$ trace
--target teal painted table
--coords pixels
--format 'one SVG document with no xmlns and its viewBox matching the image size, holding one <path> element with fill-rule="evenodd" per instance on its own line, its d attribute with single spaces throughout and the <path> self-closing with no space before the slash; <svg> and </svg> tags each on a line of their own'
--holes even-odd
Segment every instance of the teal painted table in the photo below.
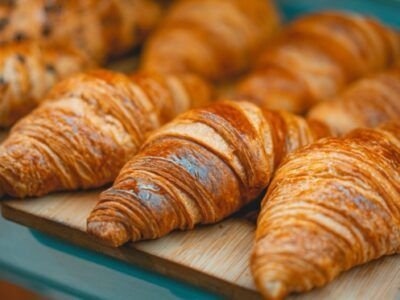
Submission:
<svg viewBox="0 0 400 300">
<path fill-rule="evenodd" d="M 115 260 L 110 258 L 57 240 L 16 224 L 6 221 L 0 217 L 0 278 L 19 284 L 50 298 L 65 299 L 74 298 L 99 299 L 218 299 L 218 296 L 148 271 Z M 400 0 L 383 0 L 379 1 L 353 0 L 280 0 L 279 4 L 287 20 L 292 18 L 304 12 L 328 8 L 352 10 L 376 16 L 393 26 L 400 28 Z"/>
<path fill-rule="evenodd" d="M 22 285 L 45 296 L 66 299 L 73 298 L 96 299 L 205 299 L 218 299 L 217 296 L 190 286 L 148 271 L 120 262 L 116 260 L 66 243 L 49 237 L 38 232 L 10 222 L 0 218 L 0 278 Z"/>
</svg>

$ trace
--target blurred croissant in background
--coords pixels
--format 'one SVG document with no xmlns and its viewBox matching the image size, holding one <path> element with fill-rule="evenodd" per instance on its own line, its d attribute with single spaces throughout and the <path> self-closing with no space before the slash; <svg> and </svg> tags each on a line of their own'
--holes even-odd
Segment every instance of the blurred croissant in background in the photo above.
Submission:
<svg viewBox="0 0 400 300">
<path fill-rule="evenodd" d="M 297 113 L 304 113 L 313 105 L 318 102 L 328 100 L 339 93 L 349 82 L 392 65 L 398 59 L 400 52 L 400 36 L 396 31 L 389 28 L 371 18 L 359 15 L 341 12 L 319 12 L 301 17 L 290 24 L 272 45 L 268 46 L 261 54 L 256 63 L 253 71 L 236 85 L 235 91 L 238 99 L 249 99 L 262 107 L 276 109 L 282 109 Z"/>
<path fill-rule="evenodd" d="M 60 80 L 72 74 L 94 66 L 94 64 L 86 55 L 72 47 L 57 45 L 47 45 L 34 41 L 26 41 L 22 42 L 15 42 L 0 46 L 0 127 L 8 127 L 32 110 L 43 100 L 44 96 L 53 85 Z"/>
<path fill-rule="evenodd" d="M 141 67 L 145 70 L 166 73 L 179 73 L 192 72 L 211 80 L 225 80 L 248 69 L 255 56 L 259 51 L 278 29 L 280 24 L 278 13 L 271 0 L 178 0 L 173 3 L 155 33 L 151 35 L 144 48 Z"/>
<path fill-rule="evenodd" d="M 318 120 L 329 126 L 336 135 L 342 135 L 356 128 L 369 127 L 375 127 L 383 122 L 400 119 L 400 66 L 391 69 L 359 80 L 353 84 L 342 93 L 334 99 L 317 104 L 308 112 L 308 118 Z"/>
<path fill-rule="evenodd" d="M 14 1 L 1 1 L 0 6 L 0 43 L 25 40 L 37 40 L 69 44 L 83 51 L 98 63 L 111 56 L 118 55 L 129 50 L 138 45 L 156 24 L 161 14 L 161 5 L 158 1 L 148 0 L 85 0 L 73 1 L 51 0 L 18 0 Z"/>
</svg>

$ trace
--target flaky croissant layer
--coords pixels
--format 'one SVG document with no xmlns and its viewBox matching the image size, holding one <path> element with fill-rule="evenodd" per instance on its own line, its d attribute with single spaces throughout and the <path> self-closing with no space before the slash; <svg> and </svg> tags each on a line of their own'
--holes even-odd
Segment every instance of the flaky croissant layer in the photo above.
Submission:
<svg viewBox="0 0 400 300">
<path fill-rule="evenodd" d="M 337 94 L 351 81 L 387 67 L 397 60 L 400 54 L 400 37 L 396 31 L 385 26 L 373 19 L 359 15 L 340 12 L 318 12 L 300 18 L 289 25 L 274 45 L 267 47 L 261 54 L 255 65 L 255 69 L 236 86 L 236 93 L 239 98 L 250 99 L 262 107 L 277 109 L 283 109 L 298 113 L 304 113 L 315 103 L 329 99 Z"/>
<path fill-rule="evenodd" d="M 77 51 L 71 48 L 64 46 L 49 45 L 32 41 L 24 41 L 26 42 L 12 43 L 1 46 L 0 57 L 0 127 L 8 127 L 35 108 L 43 98 L 48 90 L 58 81 L 72 74 L 94 66 L 88 57 Z"/>
<path fill-rule="evenodd" d="M 190 111 L 182 115 L 150 136 L 140 152 L 125 165 L 111 188 L 101 194 L 99 202 L 89 216 L 87 226 L 88 232 L 98 237 L 112 246 L 118 246 L 128 241 L 158 238 L 176 229 L 191 229 L 197 224 L 214 223 L 228 216 L 259 195 L 267 185 L 277 165 L 286 154 L 301 146 L 309 143 L 321 136 L 328 134 L 326 127 L 316 122 L 307 123 L 304 119 L 284 112 L 263 111 L 253 104 L 246 102 L 221 101 L 205 108 Z"/>
<path fill-rule="evenodd" d="M 161 76 L 153 74 L 136 74 L 130 78 L 122 74 L 104 70 L 98 70 L 76 75 L 60 82 L 50 92 L 46 100 L 30 114 L 18 122 L 12 129 L 9 136 L 0 147 L 0 193 L 18 197 L 41 196 L 54 191 L 84 189 L 101 186 L 113 180 L 124 163 L 137 152 L 149 132 L 157 128 L 162 124 L 187 109 L 208 103 L 211 97 L 211 89 L 205 82 L 194 76 Z"/>
<path fill-rule="evenodd" d="M 330 138 L 324 139 L 291 154 L 277 171 L 266 196 L 263 200 L 256 233 L 256 241 L 251 261 L 251 268 L 257 287 L 266 299 L 280 299 L 292 292 L 303 292 L 325 284 L 347 269 L 383 256 L 400 252 L 400 122 L 383 125 L 377 129 L 357 129 L 343 138 Z"/>
<path fill-rule="evenodd" d="M 142 69 L 147 70 L 168 73 L 177 73 L 192 72 L 211 80 L 224 80 L 247 69 L 260 49 L 271 37 L 279 26 L 279 16 L 271 0 L 177 0 L 171 7 L 155 33 L 149 39 L 144 49 L 142 63 Z"/>
</svg>

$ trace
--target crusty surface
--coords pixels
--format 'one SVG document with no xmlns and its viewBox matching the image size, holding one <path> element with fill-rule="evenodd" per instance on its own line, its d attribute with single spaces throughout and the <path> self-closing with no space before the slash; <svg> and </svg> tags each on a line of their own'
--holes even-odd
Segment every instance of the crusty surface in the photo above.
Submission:
<svg viewBox="0 0 400 300">
<path fill-rule="evenodd" d="M 126 161 L 139 150 L 148 133 L 157 128 L 164 122 L 192 106 L 203 104 L 210 100 L 211 94 L 210 86 L 194 76 L 162 76 L 151 74 L 135 74 L 132 79 L 122 74 L 104 70 L 97 70 L 76 75 L 58 83 L 50 92 L 46 100 L 30 114 L 21 120 L 13 127 L 9 136 L 0 147 L 0 193 L 18 197 L 41 196 L 54 191 L 84 189 L 98 187 L 112 181 Z M 197 94 L 193 95 L 194 88 Z"/>
<path fill-rule="evenodd" d="M 221 101 L 207 107 L 187 112 L 151 135 L 140 152 L 123 167 L 112 187 L 101 194 L 100 200 L 88 218 L 88 232 L 98 237 L 112 246 L 118 246 L 128 241 L 158 238 L 176 229 L 191 229 L 197 224 L 214 223 L 228 216 L 259 195 L 268 184 L 277 166 L 286 154 L 303 145 L 307 144 L 328 133 L 327 128 L 317 122 L 308 123 L 304 119 L 285 112 L 263 111 L 253 104 L 246 102 Z"/>
<path fill-rule="evenodd" d="M 151 36 L 144 49 L 142 64 L 143 69 L 153 71 L 171 73 L 177 73 L 192 72 L 213 80 L 221 80 L 245 70 L 253 59 L 255 55 L 276 31 L 279 25 L 279 16 L 271 1 L 267 0 L 180 0 L 174 3 L 161 23 L 158 30 Z"/>
<path fill-rule="evenodd" d="M 289 155 L 277 171 L 266 196 L 263 200 L 256 231 L 256 241 L 251 261 L 251 268 L 257 287 L 266 299 L 280 299 L 292 292 L 303 292 L 325 284 L 342 272 L 352 267 L 383 256 L 399 252 L 400 244 L 400 123 L 388 123 L 376 129 L 358 129 L 342 138 L 329 138 L 321 140 Z"/>
<path fill-rule="evenodd" d="M 36 40 L 38 39 L 52 42 L 69 43 L 85 52 L 99 62 L 111 55 L 115 55 L 125 52 L 142 41 L 145 36 L 156 23 L 160 16 L 160 4 L 152 0 L 84 0 L 74 1 L 52 0 L 14 0 L 12 1 L 1 1 L 0 6 L 0 43 L 30 39 Z"/>
<path fill-rule="evenodd" d="M 251 73 L 238 83 L 236 90 L 239 99 L 246 99 L 251 98 L 254 102 L 263 107 L 277 109 L 283 109 L 298 113 L 304 113 L 315 103 L 329 99 L 338 94 L 349 82 L 373 72 L 378 71 L 392 64 L 400 55 L 400 37 L 396 31 L 384 26 L 375 20 L 364 16 L 340 12 L 319 12 L 301 17 L 290 24 L 279 38 L 262 52 Z"/>
<path fill-rule="evenodd" d="M 367 127 L 373 128 L 384 122 L 392 120 L 400 120 L 400 67 L 396 67 L 388 71 L 385 71 L 357 81 L 346 89 L 332 100 L 320 103 L 313 107 L 308 114 L 308 118 L 318 120 L 328 125 L 335 134 L 342 135 L 356 128 Z"/>
<path fill-rule="evenodd" d="M 80 52 L 65 46 L 47 45 L 33 41 L 25 41 L 23 42 L 14 42 L 1 46 L 0 57 L 0 127 L 8 127 L 35 108 L 44 97 L 47 91 L 58 81 L 72 74 L 93 66 L 91 60 Z"/>
</svg>

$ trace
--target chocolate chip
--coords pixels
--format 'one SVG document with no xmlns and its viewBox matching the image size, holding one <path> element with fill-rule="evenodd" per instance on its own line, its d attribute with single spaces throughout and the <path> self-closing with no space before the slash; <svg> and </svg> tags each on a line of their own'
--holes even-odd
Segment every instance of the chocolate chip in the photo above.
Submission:
<svg viewBox="0 0 400 300">
<path fill-rule="evenodd" d="M 51 73 L 55 73 L 56 71 L 53 65 L 49 64 L 46 64 L 46 71 Z"/>
<path fill-rule="evenodd" d="M 48 2 L 45 4 L 44 9 L 46 13 L 55 13 L 59 14 L 62 10 L 62 5 L 60 4 L 55 3 L 51 3 L 52 1 L 50 3 Z"/>
<path fill-rule="evenodd" d="M 9 22 L 9 19 L 5 17 L 3 18 L 1 18 L 0 21 L 0 30 L 2 30 L 6 27 Z"/>
<path fill-rule="evenodd" d="M 4 85 L 6 83 L 3 77 L 0 77 L 0 85 Z"/>
<path fill-rule="evenodd" d="M 19 54 L 17 54 L 16 57 L 21 64 L 24 64 L 25 62 L 25 57 L 23 55 Z"/>
<path fill-rule="evenodd" d="M 17 41 L 22 41 L 26 39 L 26 35 L 25 34 L 21 32 L 17 32 L 14 36 L 14 40 Z"/>
<path fill-rule="evenodd" d="M 45 23 L 42 28 L 42 35 L 46 37 L 50 35 L 51 32 L 51 28 L 49 24 Z"/>
</svg>

